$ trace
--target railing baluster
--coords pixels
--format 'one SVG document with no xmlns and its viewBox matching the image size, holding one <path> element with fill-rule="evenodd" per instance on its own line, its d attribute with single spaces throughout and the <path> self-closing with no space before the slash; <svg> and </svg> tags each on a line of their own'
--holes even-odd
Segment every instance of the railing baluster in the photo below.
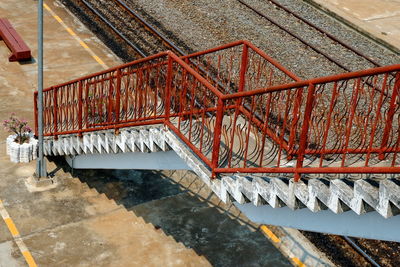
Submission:
<svg viewBox="0 0 400 267">
<path fill-rule="evenodd" d="M 212 154 L 212 161 L 211 159 L 212 164 L 211 169 L 212 167 L 212 178 L 216 178 L 216 174 L 214 171 L 214 169 L 218 168 L 219 162 L 219 155 L 221 140 L 222 125 L 224 113 L 224 103 L 222 99 L 218 98 L 217 110 L 216 115 L 216 119 L 214 131 L 214 136 Z"/>
<path fill-rule="evenodd" d="M 307 100 L 305 108 L 303 126 L 302 124 L 302 129 L 300 137 L 299 149 L 294 178 L 295 182 L 299 181 L 301 177 L 301 173 L 297 170 L 303 167 L 304 155 L 305 157 L 305 152 L 307 145 L 308 137 L 309 125 L 313 108 L 315 96 L 314 97 L 315 89 L 315 85 L 313 84 L 309 84 L 308 89 Z"/>
<path fill-rule="evenodd" d="M 289 112 L 289 111 L 292 101 L 291 91 L 287 89 L 286 94 L 286 103 L 284 116 L 282 126 L 280 133 L 280 140 L 279 145 L 278 158 L 277 165 L 279 168 L 281 161 L 282 153 L 285 134 L 287 123 Z M 288 156 L 287 159 L 290 160 L 291 158 L 292 157 Z M 287 148 L 290 149 L 290 147 Z M 282 94 L 284 93 L 283 91 Z"/>
<path fill-rule="evenodd" d="M 382 139 L 381 148 L 381 153 L 379 154 L 379 158 L 380 160 L 384 160 L 385 156 L 384 152 L 386 147 L 388 143 L 389 135 L 392 128 L 393 118 L 398 105 L 396 100 L 399 94 L 400 86 L 400 71 L 396 76 L 392 94 L 391 99 L 390 105 L 387 116 L 386 121 L 384 132 Z"/>
<path fill-rule="evenodd" d="M 297 132 L 297 124 L 300 116 L 299 114 L 302 101 L 303 93 L 303 88 L 298 88 L 297 91 L 296 98 L 293 110 L 293 117 L 290 132 L 288 147 L 288 160 L 291 160 L 295 151 L 294 145 Z"/>
<path fill-rule="evenodd" d="M 83 109 L 83 99 L 82 101 L 83 95 L 83 89 L 82 80 L 80 80 L 78 84 L 78 126 L 79 134 L 78 132 L 79 137 L 82 137 L 82 133 L 83 121 L 82 123 L 83 115 L 82 113 Z"/>
<path fill-rule="evenodd" d="M 384 96 L 386 95 L 387 82 L 388 74 L 385 74 L 383 79 L 381 91 L 380 89 L 380 95 L 376 109 L 375 114 L 375 118 L 370 134 L 370 139 L 368 147 L 368 150 L 365 161 L 366 168 L 369 164 L 369 162 L 374 144 L 375 132 L 376 134 L 377 127 L 379 120 L 381 117 L 381 111 L 383 103 Z M 376 79 L 378 78 L 377 76 Z"/>
<path fill-rule="evenodd" d="M 179 106 L 178 113 L 179 111 L 178 124 L 178 128 L 179 130 L 181 126 L 182 116 L 183 118 L 182 114 L 185 110 L 186 105 L 187 89 L 187 74 L 185 68 L 182 73 L 182 76 L 181 81 L 182 79 L 181 92 L 179 102 Z"/>
<path fill-rule="evenodd" d="M 246 79 L 246 74 L 248 63 L 248 46 L 245 44 L 243 44 L 242 56 L 241 61 L 240 71 L 239 78 L 239 85 L 238 90 L 239 92 L 244 91 L 245 87 Z"/>
<path fill-rule="evenodd" d="M 156 82 L 155 81 L 155 86 L 154 99 L 153 118 L 156 118 L 157 116 L 157 109 L 158 101 L 158 97 L 159 91 L 158 93 L 159 87 L 157 86 L 159 86 L 158 82 L 159 76 L 158 76 L 160 71 L 158 66 L 157 68 L 156 66 L 156 74 L 154 79 Z"/>
<path fill-rule="evenodd" d="M 347 152 L 348 154 L 348 148 L 351 134 L 352 130 L 354 117 L 356 112 L 359 94 L 361 83 L 361 78 L 358 78 L 355 82 L 352 94 L 351 107 L 350 115 L 348 121 L 347 119 L 346 128 L 346 132 L 344 150 L 342 157 L 341 167 L 345 167 L 346 156 Z"/>
<path fill-rule="evenodd" d="M 332 116 L 333 111 L 336 104 L 337 97 L 338 93 L 337 90 L 338 86 L 337 82 L 334 82 L 331 98 L 329 109 L 328 117 L 326 123 L 326 127 L 324 131 L 323 138 L 323 142 L 321 148 L 321 153 L 319 167 L 322 167 L 323 161 L 325 157 L 325 150 L 331 124 Z"/>
<path fill-rule="evenodd" d="M 54 133 L 55 133 L 54 138 L 56 139 L 58 138 L 57 134 L 58 130 L 58 103 L 57 98 L 58 88 L 56 87 L 57 88 L 52 88 L 53 92 L 53 98 L 54 114 L 53 112 Z"/>
<path fill-rule="evenodd" d="M 252 123 L 251 122 L 254 116 L 255 111 L 254 113 L 255 99 L 257 97 L 253 96 L 252 95 L 251 100 L 250 115 L 251 116 L 249 121 L 248 122 L 246 137 L 246 138 L 243 161 L 243 168 L 246 168 L 247 166 L 247 162 L 248 152 L 250 140 L 251 127 Z"/>
<path fill-rule="evenodd" d="M 267 95 L 266 93 L 267 98 L 265 108 L 264 124 L 263 125 L 261 128 L 262 135 L 262 139 L 261 148 L 262 146 L 259 164 L 261 168 L 262 166 L 264 155 L 265 148 L 264 148 L 267 135 L 267 127 L 268 127 L 271 104 L 272 98 L 272 93 L 268 93 Z"/>
<path fill-rule="evenodd" d="M 114 90 L 113 77 L 112 73 L 110 73 L 109 82 L 109 97 L 108 108 L 107 121 L 108 123 L 112 122 L 113 105 L 114 100 L 113 99 Z"/>
<path fill-rule="evenodd" d="M 173 60 L 171 56 L 169 55 L 168 57 L 167 74 L 165 94 L 165 121 L 169 122 L 170 121 L 170 117 L 171 91 L 172 82 L 173 72 Z"/>
<path fill-rule="evenodd" d="M 131 82 L 131 75 L 128 74 L 133 74 L 132 71 L 131 73 L 129 68 L 128 68 L 125 75 L 126 75 L 125 92 L 125 98 L 123 110 L 124 110 L 125 117 L 125 121 L 129 120 L 128 119 L 128 110 L 129 98 L 131 94 L 130 90 L 129 90 Z M 133 81 L 132 83 L 132 88 L 133 86 Z M 132 104 L 129 105 L 132 106 Z M 121 78 L 122 80 L 122 77 Z"/>
<path fill-rule="evenodd" d="M 89 98 L 89 80 L 87 80 L 85 87 L 85 104 L 85 124 L 86 128 L 89 128 L 89 105 L 91 104 Z"/>
<path fill-rule="evenodd" d="M 239 79 L 238 93 L 244 91 L 245 86 L 246 82 L 246 74 L 248 63 L 248 46 L 247 44 L 243 44 L 241 61 Z M 236 124 L 237 119 L 240 113 L 239 107 L 242 106 L 243 100 L 242 98 L 238 98 L 235 102 L 236 109 L 235 107 L 235 113 L 233 123 L 233 128 L 231 131 L 231 140 L 229 145 L 229 149 L 227 157 L 228 157 L 228 167 L 231 167 L 232 156 L 235 136 Z M 229 77 L 228 80 L 230 79 Z"/>
<path fill-rule="evenodd" d="M 120 103 L 121 85 L 121 78 L 122 80 L 121 73 L 121 69 L 119 68 L 117 69 L 117 73 L 116 80 L 117 78 L 116 91 L 116 99 L 115 112 L 116 122 L 119 123 L 120 121 Z"/>
</svg>

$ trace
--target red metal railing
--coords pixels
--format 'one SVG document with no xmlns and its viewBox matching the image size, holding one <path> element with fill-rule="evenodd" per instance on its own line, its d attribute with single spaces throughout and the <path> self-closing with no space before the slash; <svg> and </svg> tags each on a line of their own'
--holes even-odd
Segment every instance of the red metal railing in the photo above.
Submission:
<svg viewBox="0 0 400 267">
<path fill-rule="evenodd" d="M 262 88 L 289 83 L 295 81 L 300 81 L 301 79 L 285 68 L 275 60 L 270 57 L 264 52 L 247 41 L 238 41 L 221 46 L 182 57 L 191 67 L 207 79 L 214 86 L 224 94 L 228 94 L 243 91 L 249 91 Z"/>
<path fill-rule="evenodd" d="M 179 58 L 171 52 L 166 52 L 49 88 L 44 90 L 44 136 L 55 136 L 69 134 L 81 134 L 86 132 L 150 124 L 166 124 L 212 171 L 214 176 L 219 173 L 267 173 L 292 174 L 298 180 L 301 174 L 332 173 L 400 173 L 397 153 L 400 149 L 400 113 L 399 109 L 400 69 L 399 65 L 303 81 L 248 42 L 240 41 L 213 49 Z"/>
<path fill-rule="evenodd" d="M 315 79 L 246 92 L 235 93 L 224 97 L 225 102 L 236 101 L 251 103 L 249 111 L 242 111 L 240 104 L 235 109 L 235 116 L 231 119 L 235 121 L 240 115 L 245 118 L 240 135 L 244 143 L 235 146 L 235 142 L 240 142 L 240 138 L 235 138 L 235 127 L 226 133 L 225 143 L 229 143 L 227 162 L 221 167 L 213 170 L 217 173 L 225 172 L 295 173 L 295 179 L 299 179 L 301 173 L 400 173 L 398 157 L 400 138 L 399 92 L 400 88 L 400 65 L 385 67 Z M 269 131 L 273 131 L 278 138 L 268 143 Z M 229 112 L 226 107 L 225 112 Z"/>
</svg>

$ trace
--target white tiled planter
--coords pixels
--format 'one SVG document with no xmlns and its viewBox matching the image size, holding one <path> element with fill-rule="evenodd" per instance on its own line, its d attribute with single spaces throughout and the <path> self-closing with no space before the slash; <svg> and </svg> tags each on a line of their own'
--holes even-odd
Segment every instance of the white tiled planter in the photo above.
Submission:
<svg viewBox="0 0 400 267">
<path fill-rule="evenodd" d="M 6 140 L 7 153 L 10 157 L 11 162 L 24 162 L 26 163 L 36 159 L 37 157 L 37 145 L 38 141 L 32 136 L 30 137 L 29 142 L 30 143 L 25 143 L 21 145 L 15 142 L 14 141 L 16 137 L 16 135 L 10 135 Z"/>
</svg>

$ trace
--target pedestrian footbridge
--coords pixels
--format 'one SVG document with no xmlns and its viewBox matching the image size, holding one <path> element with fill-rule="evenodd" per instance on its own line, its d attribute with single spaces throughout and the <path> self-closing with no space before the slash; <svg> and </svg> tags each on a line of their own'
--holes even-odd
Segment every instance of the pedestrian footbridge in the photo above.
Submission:
<svg viewBox="0 0 400 267">
<path fill-rule="evenodd" d="M 239 41 L 227 45 L 181 57 L 168 51 L 45 89 L 43 97 L 45 155 L 64 156 L 73 168 L 148 169 L 186 169 L 194 171 L 215 193 L 224 202 L 233 201 L 248 217 L 256 222 L 292 227 L 307 230 L 378 239 L 400 241 L 400 215 L 400 160 L 400 64 L 308 80 L 302 80 L 249 42 Z M 37 91 L 35 97 L 35 111 L 37 115 Z"/>
</svg>

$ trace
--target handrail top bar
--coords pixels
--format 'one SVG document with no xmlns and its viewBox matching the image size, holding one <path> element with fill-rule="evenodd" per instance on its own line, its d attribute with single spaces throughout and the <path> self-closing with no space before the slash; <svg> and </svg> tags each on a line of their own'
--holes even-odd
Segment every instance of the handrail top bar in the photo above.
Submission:
<svg viewBox="0 0 400 267">
<path fill-rule="evenodd" d="M 300 78 L 292 72 L 283 67 L 278 61 L 269 56 L 262 50 L 250 42 L 246 40 L 242 41 L 253 50 L 276 67 L 286 74 L 291 78 L 296 81 L 301 81 L 302 79 Z"/>
<path fill-rule="evenodd" d="M 111 72 L 115 71 L 118 69 L 129 67 L 138 64 L 158 58 L 165 56 L 166 56 L 171 53 L 174 54 L 172 51 L 168 50 L 153 55 L 130 62 L 121 65 L 97 72 L 81 77 L 53 86 L 47 88 L 42 91 L 44 92 L 54 89 L 52 88 L 60 87 L 72 84 L 78 82 L 82 80 L 88 79 Z M 243 41 L 236 41 L 222 46 L 207 50 L 207 53 L 213 52 L 219 50 L 224 49 L 242 44 L 245 42 Z M 194 56 L 198 54 L 202 54 L 204 52 L 202 51 L 185 56 L 181 57 L 183 59 Z M 37 91 L 34 92 L 37 93 Z"/>
<path fill-rule="evenodd" d="M 348 80 L 354 78 L 359 78 L 372 75 L 377 75 L 389 72 L 400 71 L 400 64 L 393 65 L 374 68 L 353 72 L 333 75 L 331 76 L 322 77 L 306 80 L 274 86 L 253 90 L 241 92 L 234 93 L 223 96 L 223 100 L 233 99 L 242 97 L 246 97 L 256 95 L 272 92 L 298 88 L 307 86 L 311 84 L 320 84 L 332 82 L 336 82 L 342 80 Z"/>
<path fill-rule="evenodd" d="M 141 59 L 121 65 L 89 75 L 72 80 L 55 86 L 52 86 L 43 90 L 45 92 L 61 87 L 69 85 L 77 82 L 95 77 L 101 75 L 115 71 L 138 64 L 144 62 L 163 57 L 167 56 L 171 57 L 175 61 L 179 63 L 183 68 L 191 74 L 218 97 L 221 98 L 223 97 L 223 93 L 213 86 L 213 85 L 194 70 L 186 63 L 170 50 L 165 51 L 149 57 Z M 33 95 L 37 95 L 37 91 L 35 91 Z"/>
<path fill-rule="evenodd" d="M 263 51 L 254 45 L 250 42 L 246 40 L 241 40 L 233 42 L 227 44 L 203 51 L 198 52 L 190 54 L 185 56 L 179 57 L 169 50 L 162 52 L 156 54 L 145 58 L 140 59 L 127 63 L 101 71 L 65 82 L 54 86 L 49 87 L 43 90 L 44 93 L 55 88 L 61 87 L 73 84 L 83 80 L 89 79 L 98 76 L 105 74 L 124 68 L 132 66 L 148 61 L 163 57 L 169 55 L 174 55 L 174 59 L 178 58 L 185 59 L 197 56 L 211 53 L 233 47 L 240 45 L 246 45 L 262 57 L 291 78 L 296 81 L 301 81 L 301 79 L 291 72 L 286 69 L 277 61 L 269 56 Z M 224 94 L 210 84 L 213 89 L 208 88 L 214 92 L 217 96 L 222 97 Z M 199 79 L 203 80 L 203 84 L 206 79 L 203 79 L 201 75 L 194 74 L 195 72 L 191 70 L 191 74 L 195 75 Z M 186 69 L 191 67 L 185 63 Z M 185 62 L 180 60 L 179 60 L 181 65 Z"/>
<path fill-rule="evenodd" d="M 280 63 L 271 57 L 269 56 L 263 51 L 250 42 L 246 40 L 241 40 L 237 41 L 220 46 L 212 48 L 207 50 L 201 51 L 194 53 L 182 57 L 180 58 L 185 59 L 198 56 L 212 53 L 218 51 L 241 45 L 246 45 L 249 47 L 266 60 L 268 61 L 291 78 L 296 81 L 301 81 L 301 80 L 298 76 L 284 68 Z"/>
<path fill-rule="evenodd" d="M 114 67 L 85 76 L 44 89 L 43 92 L 46 92 L 55 88 L 66 86 L 71 84 L 115 71 L 159 58 L 167 56 L 170 56 L 183 67 L 193 75 L 204 85 L 218 97 L 224 100 L 232 99 L 249 96 L 278 91 L 298 88 L 314 84 L 326 83 L 355 78 L 359 78 L 364 76 L 375 75 L 393 71 L 400 71 L 400 64 L 374 68 L 354 72 L 338 74 L 324 77 L 315 78 L 307 80 L 302 80 L 290 71 L 286 70 L 283 66 L 260 49 L 255 46 L 250 42 L 246 40 L 241 40 L 203 51 L 180 57 L 169 50 L 144 58 L 140 59 Z M 290 83 L 253 90 L 227 94 L 223 93 L 189 66 L 184 60 L 189 58 L 214 52 L 233 47 L 240 45 L 246 45 L 287 75 L 295 81 Z M 36 96 L 37 91 L 33 92 Z"/>
<path fill-rule="evenodd" d="M 165 56 L 169 55 L 169 53 L 173 53 L 171 51 L 167 50 L 145 58 L 143 58 L 127 63 L 114 67 L 94 73 L 81 77 L 53 86 L 47 88 L 42 91 L 45 92 L 50 90 L 54 88 L 60 87 L 72 84 L 77 82 L 95 77 L 101 75 L 111 72 L 116 71 L 116 70 L 128 67 L 148 61 Z M 37 91 L 34 92 L 37 93 Z"/>
<path fill-rule="evenodd" d="M 245 42 L 242 40 L 238 40 L 240 41 L 235 41 L 230 43 L 215 47 L 205 50 L 197 52 L 183 56 L 180 58 L 184 59 L 192 57 L 195 57 L 200 55 L 207 54 L 222 50 L 237 46 L 241 45 Z"/>
</svg>

